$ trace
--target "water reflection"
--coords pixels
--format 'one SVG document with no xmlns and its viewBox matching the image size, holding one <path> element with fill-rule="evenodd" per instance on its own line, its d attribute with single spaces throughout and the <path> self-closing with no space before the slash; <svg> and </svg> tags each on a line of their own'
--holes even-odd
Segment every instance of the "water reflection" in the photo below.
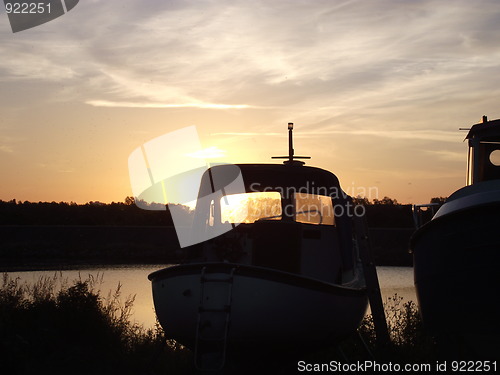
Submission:
<svg viewBox="0 0 500 375">
<path fill-rule="evenodd" d="M 77 270 L 10 272 L 9 275 L 14 278 L 19 277 L 22 282 L 34 283 L 41 277 L 52 277 L 56 275 L 61 276 L 60 279 L 65 280 L 71 285 L 74 280 L 85 279 L 90 276 L 99 281 L 96 285 L 100 291 L 101 297 L 107 297 L 109 292 L 113 293 L 121 283 L 122 302 L 127 296 L 135 295 L 135 299 L 132 318 L 147 328 L 153 327 L 156 321 L 151 288 L 151 284 L 147 277 L 150 273 L 168 266 L 164 265 L 142 265 L 108 266 L 96 267 Z M 413 283 L 413 268 L 407 267 L 377 267 L 378 275 L 384 302 L 395 294 L 404 298 L 402 302 L 412 301 L 416 302 L 415 289 Z"/>
<path fill-rule="evenodd" d="M 149 273 L 167 266 L 165 265 L 136 265 L 114 266 L 107 265 L 102 267 L 95 267 L 76 270 L 52 271 L 41 271 L 9 272 L 8 274 L 13 278 L 19 277 L 21 282 L 34 283 L 42 277 L 51 277 L 58 276 L 58 283 L 66 280 L 68 285 L 71 286 L 75 280 L 84 280 L 90 277 L 96 280 L 96 287 L 103 298 L 107 298 L 108 294 L 115 292 L 119 284 L 121 285 L 121 300 L 123 303 L 128 296 L 135 296 L 132 318 L 147 328 L 153 327 L 156 321 L 151 288 L 151 284 L 147 277 Z"/>
<path fill-rule="evenodd" d="M 403 302 L 407 302 L 411 300 L 417 303 L 417 299 L 414 285 L 413 272 L 413 267 L 391 267 L 385 266 L 383 267 L 377 267 L 377 271 L 381 288 L 382 298 L 385 301 L 388 297 L 392 297 L 396 294 L 401 297 L 403 297 Z"/>
</svg>

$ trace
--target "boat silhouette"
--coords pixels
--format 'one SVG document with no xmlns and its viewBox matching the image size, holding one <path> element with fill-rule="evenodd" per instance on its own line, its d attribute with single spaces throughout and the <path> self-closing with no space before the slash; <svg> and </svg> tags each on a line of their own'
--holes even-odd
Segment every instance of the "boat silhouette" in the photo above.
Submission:
<svg viewBox="0 0 500 375">
<path fill-rule="evenodd" d="M 425 325 L 436 337 L 441 350 L 440 355 L 456 359 L 461 358 L 498 359 L 500 351 L 500 330 L 498 322 L 500 311 L 498 300 L 500 284 L 500 239 L 498 235 L 500 224 L 500 164 L 497 155 L 500 151 L 500 120 L 488 121 L 485 115 L 482 122 L 472 126 L 466 136 L 469 146 L 466 186 L 454 192 L 439 209 L 431 220 L 416 231 L 410 240 L 410 249 L 413 253 L 415 283 L 421 314 Z"/>
<path fill-rule="evenodd" d="M 149 275 L 152 285 L 155 309 L 159 321 L 168 337 L 193 350 L 196 367 L 201 370 L 221 370 L 228 362 L 244 353 L 248 359 L 257 354 L 263 359 L 267 354 L 277 358 L 278 353 L 298 353 L 323 345 L 332 345 L 355 333 L 367 309 L 368 295 L 361 257 L 361 243 L 366 240 L 355 229 L 352 201 L 342 190 L 338 179 L 334 174 L 323 169 L 307 166 L 294 155 L 292 140 L 293 124 L 289 124 L 289 154 L 283 164 L 245 164 L 213 166 L 202 177 L 192 231 L 211 239 L 185 248 L 186 260 L 183 264 L 162 269 Z M 225 188 L 239 178 L 244 182 L 244 193 L 226 195 Z M 219 229 L 229 225 L 233 228 L 228 231 Z"/>
</svg>

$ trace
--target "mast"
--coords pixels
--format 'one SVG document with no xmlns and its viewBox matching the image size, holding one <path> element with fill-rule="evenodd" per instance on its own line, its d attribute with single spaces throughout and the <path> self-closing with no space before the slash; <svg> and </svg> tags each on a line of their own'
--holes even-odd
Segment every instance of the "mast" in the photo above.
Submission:
<svg viewBox="0 0 500 375">
<path fill-rule="evenodd" d="M 288 130 L 289 140 L 288 138 L 289 151 L 288 156 L 273 156 L 272 159 L 289 159 L 282 162 L 286 165 L 304 165 L 305 163 L 301 161 L 295 160 L 298 159 L 310 159 L 310 157 L 308 156 L 294 156 L 293 141 L 293 123 L 289 122 L 291 123 L 288 123 Z"/>
</svg>

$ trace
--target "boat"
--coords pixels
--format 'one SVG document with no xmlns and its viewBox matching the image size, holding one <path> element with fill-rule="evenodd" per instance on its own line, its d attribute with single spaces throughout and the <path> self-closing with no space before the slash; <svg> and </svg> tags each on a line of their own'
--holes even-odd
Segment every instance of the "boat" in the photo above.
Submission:
<svg viewBox="0 0 500 375">
<path fill-rule="evenodd" d="M 285 353 L 300 352 L 320 345 L 332 345 L 355 333 L 365 314 L 368 302 L 367 290 L 359 253 L 359 245 L 353 233 L 353 206 L 348 196 L 342 191 L 338 178 L 332 173 L 323 169 L 307 166 L 294 155 L 292 140 L 293 123 L 288 125 L 289 135 L 289 154 L 283 164 L 249 164 L 219 165 L 209 168 L 202 176 L 194 217 L 193 235 L 209 239 L 184 248 L 187 260 L 181 264 L 159 270 L 149 275 L 157 317 L 167 336 L 193 351 L 196 369 L 205 370 L 221 370 L 234 358 L 240 358 L 242 353 L 254 360 L 253 354 L 278 356 L 278 352 Z M 235 193 L 230 187 L 234 181 L 243 181 L 241 192 Z"/>
<path fill-rule="evenodd" d="M 410 241 L 410 250 L 413 254 L 414 264 L 414 278 L 418 301 L 424 325 L 437 339 L 442 357 L 456 358 L 498 359 L 500 351 L 500 326 L 498 322 L 500 311 L 498 300 L 500 288 L 500 239 L 498 232 L 500 225 L 500 144 L 500 120 L 489 121 L 485 115 L 481 123 L 475 124 L 470 128 L 466 137 L 469 146 L 466 185 L 449 196 L 430 221 L 419 228 L 413 235 Z"/>
</svg>

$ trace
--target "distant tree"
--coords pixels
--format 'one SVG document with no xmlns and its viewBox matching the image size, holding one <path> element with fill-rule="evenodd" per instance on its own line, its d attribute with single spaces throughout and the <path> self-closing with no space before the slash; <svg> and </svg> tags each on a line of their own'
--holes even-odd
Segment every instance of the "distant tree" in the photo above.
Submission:
<svg viewBox="0 0 500 375">
<path fill-rule="evenodd" d="M 91 201 L 86 204 L 86 205 L 95 206 L 105 206 L 106 204 L 99 201 Z M 56 203 L 54 202 L 53 202 L 51 203 Z"/>
<path fill-rule="evenodd" d="M 385 196 L 380 200 L 375 198 L 374 200 L 373 198 L 373 204 L 376 205 L 400 205 L 397 201 L 396 199 L 393 199 L 386 196 Z"/>
<path fill-rule="evenodd" d="M 169 221 L 169 225 L 173 225 L 173 221 L 172 214 L 174 214 L 176 219 L 175 225 L 186 226 L 191 226 L 193 222 L 194 216 L 194 210 L 192 210 L 187 206 L 180 204 L 168 204 L 166 206 L 167 216 Z"/>
<path fill-rule="evenodd" d="M 135 203 L 135 198 L 130 196 L 127 196 L 125 199 L 125 203 L 127 206 L 134 205 Z"/>
<path fill-rule="evenodd" d="M 357 205 L 361 205 L 366 206 L 371 204 L 367 197 L 362 197 L 358 195 L 359 196 L 355 196 L 357 197 L 352 198 L 354 204 Z"/>
<path fill-rule="evenodd" d="M 432 199 L 431 197 L 430 203 L 435 203 L 444 204 L 447 198 L 448 197 L 433 197 Z"/>
</svg>

